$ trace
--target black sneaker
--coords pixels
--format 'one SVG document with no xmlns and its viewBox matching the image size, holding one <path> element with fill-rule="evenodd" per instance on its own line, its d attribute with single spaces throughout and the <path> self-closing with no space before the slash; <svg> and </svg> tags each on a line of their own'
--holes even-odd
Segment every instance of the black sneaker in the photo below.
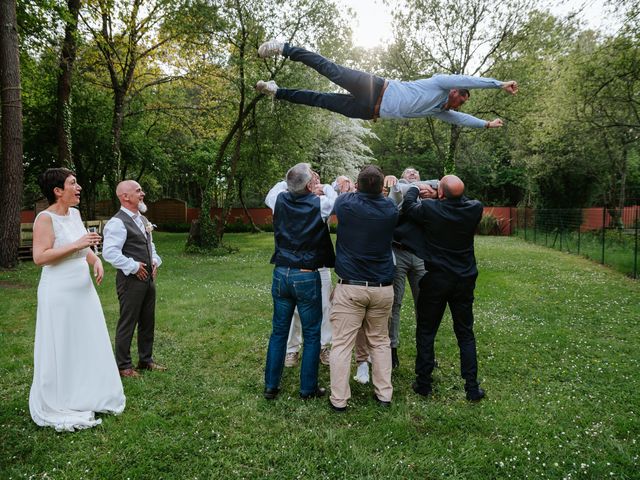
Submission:
<svg viewBox="0 0 640 480">
<path fill-rule="evenodd" d="M 400 364 L 396 347 L 392 347 L 391 349 L 392 355 L 392 369 L 394 369 L 398 368 Z"/>
<path fill-rule="evenodd" d="M 478 387 L 478 388 L 470 390 L 466 392 L 466 399 L 473 402 L 477 402 L 481 400 L 485 397 L 485 392 L 482 388 Z"/>
<path fill-rule="evenodd" d="M 345 413 L 347 410 L 347 406 L 343 407 L 338 407 L 333 404 L 329 398 L 329 403 L 330 407 L 334 412 L 339 413 Z"/>
<path fill-rule="evenodd" d="M 391 401 L 385 401 L 381 400 L 374 392 L 373 397 L 375 401 L 376 401 L 378 405 L 384 408 L 389 408 L 391 405 Z"/>
<path fill-rule="evenodd" d="M 304 400 L 323 397 L 326 393 L 326 389 L 321 387 L 317 387 L 315 391 L 308 394 L 300 394 L 300 398 Z"/>
<path fill-rule="evenodd" d="M 264 390 L 263 394 L 264 398 L 268 400 L 272 400 L 276 398 L 279 392 L 279 388 L 270 388 L 266 387 Z"/>
<path fill-rule="evenodd" d="M 415 382 L 413 383 L 412 384 L 412 388 L 415 393 L 426 398 L 431 396 L 432 395 L 432 391 L 431 387 L 421 387 Z"/>
</svg>

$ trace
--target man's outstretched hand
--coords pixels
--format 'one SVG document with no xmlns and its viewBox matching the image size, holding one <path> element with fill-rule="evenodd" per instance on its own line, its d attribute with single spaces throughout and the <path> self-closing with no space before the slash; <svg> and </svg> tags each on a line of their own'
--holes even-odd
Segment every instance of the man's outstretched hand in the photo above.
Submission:
<svg viewBox="0 0 640 480">
<path fill-rule="evenodd" d="M 501 88 L 505 91 L 513 95 L 515 95 L 518 91 L 518 85 L 516 81 L 508 81 L 503 83 Z"/>
<path fill-rule="evenodd" d="M 502 120 L 498 118 L 491 121 L 488 121 L 486 125 L 486 128 L 499 128 L 503 126 L 504 124 Z"/>
</svg>

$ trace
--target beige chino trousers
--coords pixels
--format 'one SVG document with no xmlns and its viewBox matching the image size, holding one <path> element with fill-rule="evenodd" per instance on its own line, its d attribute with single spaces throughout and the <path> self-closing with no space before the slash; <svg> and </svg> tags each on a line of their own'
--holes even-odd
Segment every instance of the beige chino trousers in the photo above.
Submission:
<svg viewBox="0 0 640 480">
<path fill-rule="evenodd" d="M 381 401 L 391 401 L 393 390 L 391 382 L 391 352 L 388 331 L 388 320 L 393 301 L 393 286 L 371 287 L 338 284 L 333 291 L 330 318 L 333 332 L 333 342 L 330 356 L 331 402 L 335 407 L 345 407 L 351 395 L 349 383 L 352 351 L 354 347 L 359 329 L 363 328 L 372 364 L 372 381 L 375 393 Z"/>
</svg>

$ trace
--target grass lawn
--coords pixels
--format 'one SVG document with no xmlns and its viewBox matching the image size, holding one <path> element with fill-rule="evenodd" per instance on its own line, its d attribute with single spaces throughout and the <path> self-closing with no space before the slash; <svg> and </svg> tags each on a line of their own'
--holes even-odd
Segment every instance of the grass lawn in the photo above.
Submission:
<svg viewBox="0 0 640 480">
<path fill-rule="evenodd" d="M 37 427 L 29 417 L 28 398 L 32 372 L 38 268 L 28 263 L 13 271 L 0 271 L 0 478 L 105 479 L 299 478 L 534 479 L 637 479 L 640 450 L 640 283 L 590 261 L 511 238 L 479 237 L 476 242 L 480 275 L 476 292 L 476 329 L 480 378 L 488 398 L 477 404 L 467 403 L 459 373 L 458 352 L 449 317 L 443 322 L 436 343 L 438 362 L 434 398 L 426 401 L 412 392 L 415 323 L 412 303 L 407 298 L 402 310 L 400 368 L 393 373 L 394 399 L 391 409 L 381 410 L 371 397 L 372 387 L 351 382 L 353 396 L 347 414 L 332 413 L 325 398 L 304 402 L 298 398 L 298 368 L 285 370 L 280 397 L 271 403 L 262 398 L 264 362 L 271 321 L 271 272 L 272 234 L 228 234 L 225 242 L 239 248 L 239 253 L 224 257 L 187 256 L 183 253 L 184 235 L 157 233 L 156 244 L 164 262 L 159 276 L 155 356 L 169 371 L 145 373 L 142 379 L 124 379 L 127 406 L 122 416 L 104 416 L 100 427 L 71 434 Z M 114 270 L 108 267 L 104 284 L 98 288 L 112 338 L 118 313 Z M 329 385 L 329 368 L 321 366 L 320 385 Z"/>
</svg>

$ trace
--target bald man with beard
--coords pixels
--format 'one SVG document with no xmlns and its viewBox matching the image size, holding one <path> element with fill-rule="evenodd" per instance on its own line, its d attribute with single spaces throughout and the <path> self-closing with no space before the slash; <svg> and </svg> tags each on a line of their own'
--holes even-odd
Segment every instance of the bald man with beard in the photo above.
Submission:
<svg viewBox="0 0 640 480">
<path fill-rule="evenodd" d="M 483 205 L 478 201 L 464 197 L 464 183 L 455 175 L 447 175 L 439 182 L 437 199 L 418 199 L 427 195 L 427 188 L 418 184 L 411 186 L 405 195 L 402 210 L 409 221 L 405 223 L 403 243 L 410 247 L 424 261 L 426 272 L 420 281 L 417 308 L 416 348 L 417 352 L 415 369 L 416 380 L 412 387 L 417 394 L 427 397 L 432 394 L 435 337 L 448 304 L 451 311 L 454 329 L 460 352 L 461 375 L 465 382 L 466 399 L 479 402 L 486 394 L 479 386 L 477 375 L 477 363 L 476 344 L 473 328 L 473 306 L 475 285 L 478 274 L 474 252 L 474 234 L 483 212 Z"/>
<path fill-rule="evenodd" d="M 138 354 L 139 358 L 137 369 L 162 371 L 167 369 L 154 361 L 152 354 L 154 338 L 156 289 L 155 284 L 158 268 L 162 262 L 156 251 L 152 236 L 153 227 L 144 214 L 147 210 L 144 200 L 145 194 L 140 185 L 131 179 L 118 183 L 116 192 L 121 204 L 121 209 L 106 223 L 104 231 L 103 258 L 117 269 L 116 286 L 120 307 L 120 317 L 116 328 L 115 345 L 116 360 L 121 377 L 139 377 L 140 375 L 133 367 L 129 348 L 137 325 Z"/>
</svg>

